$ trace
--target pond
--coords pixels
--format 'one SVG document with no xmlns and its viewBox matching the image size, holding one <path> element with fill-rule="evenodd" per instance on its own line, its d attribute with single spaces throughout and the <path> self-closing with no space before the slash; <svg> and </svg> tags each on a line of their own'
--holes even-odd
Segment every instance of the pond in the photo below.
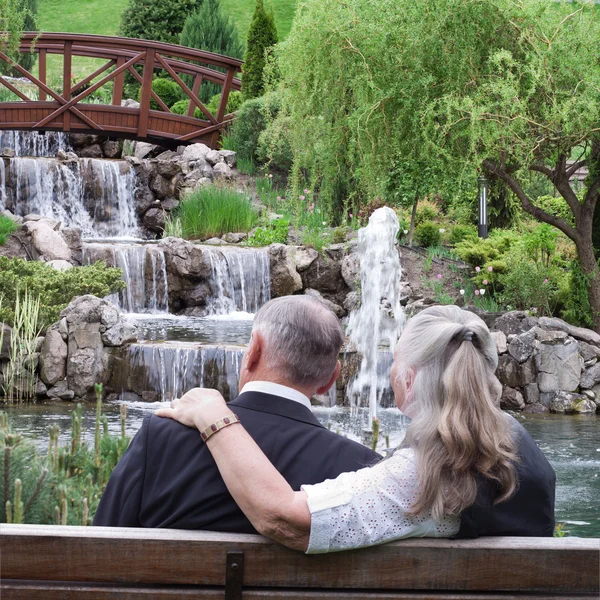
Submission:
<svg viewBox="0 0 600 600">
<path fill-rule="evenodd" d="M 545 453 L 557 474 L 556 521 L 563 524 L 567 535 L 585 537 L 600 537 L 600 419 L 596 416 L 567 416 L 547 414 L 535 415 L 525 415 L 515 414 Z M 41 452 L 47 451 L 49 425 L 56 423 L 60 426 L 62 439 L 66 443 L 70 434 L 72 404 L 60 402 L 6 407 L 12 426 L 27 437 L 36 439 Z M 315 408 L 314 412 L 321 422 L 332 429 L 353 439 L 360 440 L 363 434 L 363 423 L 366 419 L 366 408 L 361 414 L 352 416 L 349 410 L 341 407 L 328 408 Z M 390 447 L 394 447 L 401 440 L 409 421 L 394 408 L 378 412 L 381 423 L 378 450 L 385 454 L 387 433 Z M 132 403 L 128 405 L 127 433 L 133 436 L 140 426 L 145 413 L 158 407 L 159 403 Z M 83 437 L 89 444 L 93 444 L 95 409 L 93 403 L 86 403 L 83 412 Z M 109 429 L 116 434 L 120 432 L 119 403 L 105 403 L 104 410 L 109 422 Z"/>
</svg>

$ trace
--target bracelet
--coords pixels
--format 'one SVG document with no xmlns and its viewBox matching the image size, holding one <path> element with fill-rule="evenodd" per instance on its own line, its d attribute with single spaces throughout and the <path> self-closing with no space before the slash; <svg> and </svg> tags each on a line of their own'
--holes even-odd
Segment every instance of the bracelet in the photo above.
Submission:
<svg viewBox="0 0 600 600">
<path fill-rule="evenodd" d="M 201 438 L 205 442 L 213 435 L 220 430 L 230 425 L 241 422 L 239 418 L 236 414 L 232 413 L 231 415 L 223 418 L 216 421 L 204 430 L 200 432 Z"/>
</svg>

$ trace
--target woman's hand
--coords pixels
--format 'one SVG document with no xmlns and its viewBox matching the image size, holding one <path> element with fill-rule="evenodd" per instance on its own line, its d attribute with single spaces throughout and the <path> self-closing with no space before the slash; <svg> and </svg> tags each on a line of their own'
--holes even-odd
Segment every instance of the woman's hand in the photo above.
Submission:
<svg viewBox="0 0 600 600">
<path fill-rule="evenodd" d="M 195 427 L 202 431 L 218 420 L 232 413 L 228 407 L 223 397 L 217 390 L 205 388 L 194 388 L 183 395 L 182 397 L 171 402 L 171 408 L 161 408 L 155 411 L 155 415 L 170 418 L 179 422 L 189 427 Z"/>
</svg>

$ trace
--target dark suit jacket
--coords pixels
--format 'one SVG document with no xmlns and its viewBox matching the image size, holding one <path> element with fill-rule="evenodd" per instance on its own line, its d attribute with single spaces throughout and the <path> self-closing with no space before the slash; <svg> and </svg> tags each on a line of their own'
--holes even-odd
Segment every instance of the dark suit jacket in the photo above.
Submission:
<svg viewBox="0 0 600 600">
<path fill-rule="evenodd" d="M 198 431 L 166 418 L 148 415 L 110 478 L 92 524 L 102 526 L 152 527 L 208 530 L 228 532 L 255 533 L 254 529 L 228 492 L 210 452 L 202 441 Z M 303 484 L 313 484 L 375 463 L 382 457 L 360 444 L 337 435 L 321 425 L 309 409 L 294 401 L 258 392 L 245 392 L 228 405 L 238 415 L 243 425 L 269 459 L 296 491 Z"/>
</svg>

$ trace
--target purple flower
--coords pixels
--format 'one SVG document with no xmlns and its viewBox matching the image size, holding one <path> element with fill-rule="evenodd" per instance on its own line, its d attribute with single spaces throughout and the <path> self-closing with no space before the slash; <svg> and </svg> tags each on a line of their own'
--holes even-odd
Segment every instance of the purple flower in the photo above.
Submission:
<svg viewBox="0 0 600 600">
<path fill-rule="evenodd" d="M 488 285 L 488 280 L 486 279 L 484 280 L 483 281 L 483 285 Z"/>
<path fill-rule="evenodd" d="M 442 274 L 437 274 L 437 278 L 438 280 L 442 279 Z"/>
<path fill-rule="evenodd" d="M 479 292 L 480 294 L 479 290 L 475 290 L 474 293 L 476 296 L 479 296 Z"/>
<path fill-rule="evenodd" d="M 547 284 L 549 280 L 546 278 L 545 278 L 543 282 L 545 284 Z"/>
<path fill-rule="evenodd" d="M 481 268 L 478 266 L 475 268 L 476 272 L 480 272 Z"/>
<path fill-rule="evenodd" d="M 305 201 L 305 197 L 304 195 L 300 195 L 299 198 L 299 199 L 303 201 L 304 199 Z"/>
<path fill-rule="evenodd" d="M 493 272 L 493 268 L 492 266 L 488 266 L 487 270 L 489 271 L 487 272 Z"/>
<path fill-rule="evenodd" d="M 277 201 L 281 201 L 282 200 L 281 196 L 277 196 Z"/>
<path fill-rule="evenodd" d="M 308 194 L 311 192 L 307 189 L 305 189 L 303 190 L 304 194 Z"/>
</svg>

